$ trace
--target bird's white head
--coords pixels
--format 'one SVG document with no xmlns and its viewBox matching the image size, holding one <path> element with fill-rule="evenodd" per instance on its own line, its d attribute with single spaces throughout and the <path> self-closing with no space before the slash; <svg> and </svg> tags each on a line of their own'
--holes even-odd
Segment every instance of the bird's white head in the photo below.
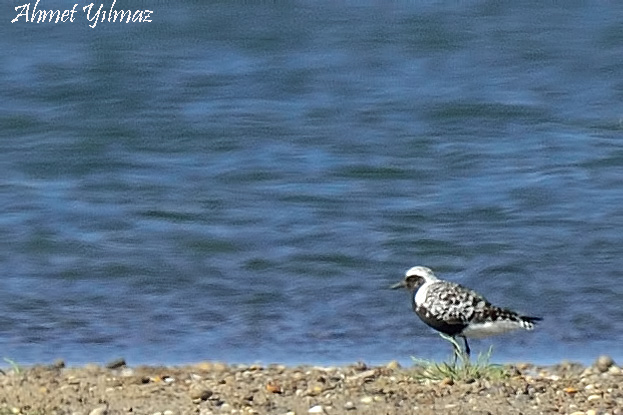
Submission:
<svg viewBox="0 0 623 415">
<path fill-rule="evenodd" d="M 394 289 L 403 288 L 413 291 L 425 283 L 438 280 L 431 269 L 421 266 L 416 266 L 411 268 L 406 272 L 403 280 L 396 284 L 390 287 Z"/>
<path fill-rule="evenodd" d="M 437 278 L 431 269 L 423 266 L 415 266 L 406 271 L 405 275 L 405 279 L 411 277 L 418 277 L 423 279 L 427 282 L 437 280 Z"/>
</svg>

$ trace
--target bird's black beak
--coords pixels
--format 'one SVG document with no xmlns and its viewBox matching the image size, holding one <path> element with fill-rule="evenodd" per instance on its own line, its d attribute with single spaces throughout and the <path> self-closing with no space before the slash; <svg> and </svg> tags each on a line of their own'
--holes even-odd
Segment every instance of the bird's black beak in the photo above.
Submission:
<svg viewBox="0 0 623 415">
<path fill-rule="evenodd" d="M 406 287 L 406 284 L 404 280 L 403 280 L 399 282 L 390 286 L 389 288 L 392 289 L 398 289 Z"/>
</svg>

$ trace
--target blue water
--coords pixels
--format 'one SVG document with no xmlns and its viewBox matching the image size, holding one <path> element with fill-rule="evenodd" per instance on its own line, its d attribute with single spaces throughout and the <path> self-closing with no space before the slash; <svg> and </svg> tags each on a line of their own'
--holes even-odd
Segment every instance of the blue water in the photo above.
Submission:
<svg viewBox="0 0 623 415">
<path fill-rule="evenodd" d="M 502 4 L 487 2 L 411 3 L 294 2 L 283 4 L 179 1 L 151 3 L 153 23 L 100 23 L 92 30 L 82 14 L 71 24 L 10 23 L 16 3 L 4 2 L 0 9 L 0 343 L 0 355 L 25 364 L 64 358 L 70 365 L 125 356 L 129 363 L 178 363 L 205 360 L 331 364 L 361 360 L 378 364 L 393 359 L 408 363 L 412 357 L 444 359 L 451 348 L 411 312 L 409 294 L 386 289 L 414 265 L 427 265 L 443 277 L 479 290 L 492 302 L 545 318 L 537 330 L 471 342 L 475 353 L 494 346 L 494 360 L 551 363 L 566 359 L 590 362 L 604 352 L 623 362 L 623 86 L 623 5 L 613 2 L 569 4 Z M 118 7 L 147 8 L 147 2 L 117 2 Z M 40 7 L 68 7 L 64 2 L 41 0 Z"/>
</svg>

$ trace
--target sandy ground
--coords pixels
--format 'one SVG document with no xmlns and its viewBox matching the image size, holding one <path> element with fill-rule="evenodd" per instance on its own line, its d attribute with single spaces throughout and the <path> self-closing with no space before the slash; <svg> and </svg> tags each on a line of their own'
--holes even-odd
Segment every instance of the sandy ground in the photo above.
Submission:
<svg viewBox="0 0 623 415">
<path fill-rule="evenodd" d="M 190 414 L 270 414 L 278 415 L 333 414 L 363 415 L 408 414 L 524 414 L 623 415 L 623 370 L 605 356 L 590 367 L 567 363 L 549 367 L 537 367 L 530 364 L 508 365 L 508 376 L 502 380 L 492 381 L 477 379 L 453 382 L 448 379 L 435 383 L 415 379 L 413 368 L 402 368 L 394 361 L 385 366 L 369 367 L 362 363 L 341 367 L 287 367 L 282 365 L 248 366 L 208 362 L 182 367 L 127 367 L 121 362 L 104 367 L 95 365 L 80 367 L 65 367 L 62 361 L 54 365 L 15 369 L 6 367 L 0 377 L 0 414 L 71 414 L 76 415 L 131 414 L 167 415 Z"/>
</svg>

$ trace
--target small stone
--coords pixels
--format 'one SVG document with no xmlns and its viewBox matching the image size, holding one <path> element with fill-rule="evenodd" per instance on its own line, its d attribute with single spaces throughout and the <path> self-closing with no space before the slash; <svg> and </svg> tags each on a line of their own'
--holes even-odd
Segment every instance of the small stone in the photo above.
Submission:
<svg viewBox="0 0 623 415">
<path fill-rule="evenodd" d="M 155 412 L 151 415 L 163 415 L 162 412 L 158 411 L 159 412 Z"/>
<path fill-rule="evenodd" d="M 517 364 L 516 363 L 516 368 L 520 371 L 524 371 L 532 367 L 532 365 L 528 363 L 522 362 Z"/>
<path fill-rule="evenodd" d="M 108 413 L 107 408 L 106 406 L 101 406 L 90 411 L 89 414 L 90 415 L 105 415 Z"/>
<path fill-rule="evenodd" d="M 308 410 L 309 415 L 310 414 L 324 414 L 325 412 L 325 411 L 322 405 L 316 405 L 312 407 Z"/>
<path fill-rule="evenodd" d="M 280 394 L 283 393 L 283 390 L 280 385 L 277 384 L 272 382 L 270 382 L 266 384 L 266 390 L 270 393 Z"/>
<path fill-rule="evenodd" d="M 126 366 L 126 362 L 124 358 L 117 358 L 107 363 L 105 366 L 108 369 L 115 369 L 120 368 Z"/>
<path fill-rule="evenodd" d="M 454 383 L 453 379 L 448 377 L 445 377 L 440 383 L 441 385 L 446 386 L 452 386 Z"/>
<path fill-rule="evenodd" d="M 195 388 L 191 388 L 189 394 L 191 399 L 196 400 L 200 400 L 204 401 L 208 399 L 212 396 L 213 392 L 211 390 L 199 387 L 193 387 Z"/>
<path fill-rule="evenodd" d="M 586 415 L 597 415 L 597 411 L 593 409 L 589 409 L 591 410 L 586 411 Z"/>
<path fill-rule="evenodd" d="M 67 383 L 70 385 L 78 385 L 80 384 L 80 380 L 72 376 L 69 376 L 67 379 Z"/>
<path fill-rule="evenodd" d="M 361 403 L 366 404 L 371 404 L 373 402 L 373 398 L 369 396 L 365 396 L 360 399 L 360 401 Z"/>
<path fill-rule="evenodd" d="M 134 376 L 135 371 L 131 368 L 123 368 L 120 373 L 120 376 L 125 377 L 129 377 Z"/>
<path fill-rule="evenodd" d="M 392 370 L 396 370 L 401 368 L 401 366 L 398 361 L 394 360 L 391 360 L 386 366 L 386 368 Z"/>
<path fill-rule="evenodd" d="M 213 367 L 212 364 L 213 363 L 208 361 L 204 361 L 197 364 L 196 363 L 196 367 L 198 370 L 205 371 L 211 371 Z"/>
<path fill-rule="evenodd" d="M 228 370 L 228 366 L 224 363 L 220 362 L 216 362 L 212 364 L 212 369 L 214 372 L 218 372 L 220 373 L 224 372 Z"/>
<path fill-rule="evenodd" d="M 580 373 L 580 382 L 584 382 L 585 383 L 588 381 L 585 379 L 593 375 L 595 371 L 595 369 L 591 367 L 588 367 L 581 372 L 583 373 Z"/>
<path fill-rule="evenodd" d="M 363 371 L 359 373 L 352 376 L 348 377 L 348 380 L 369 379 L 368 378 L 376 377 L 377 373 L 375 369 L 371 369 L 369 370 Z"/>
<path fill-rule="evenodd" d="M 357 362 L 354 366 L 354 369 L 359 371 L 363 371 L 367 370 L 368 367 L 367 366 L 365 363 L 360 361 L 361 362 Z"/>
<path fill-rule="evenodd" d="M 307 389 L 305 392 L 307 396 L 317 396 L 323 392 L 324 390 L 322 386 L 318 385 L 314 385 L 313 387 Z"/>
<path fill-rule="evenodd" d="M 578 392 L 578 389 L 577 389 L 573 387 L 567 387 L 562 390 L 568 394 L 574 394 Z"/>
<path fill-rule="evenodd" d="M 165 410 L 163 413 L 163 415 L 174 415 L 174 412 L 171 410 Z"/>
<path fill-rule="evenodd" d="M 594 395 L 589 395 L 586 400 L 589 402 L 602 399 L 600 395 L 592 394 Z"/>
<path fill-rule="evenodd" d="M 586 413 L 582 411 L 575 411 L 577 412 L 573 412 L 568 415 L 586 415 Z"/>
<path fill-rule="evenodd" d="M 134 376 L 134 369 L 130 369 L 129 367 L 123 367 L 125 368 L 121 369 L 121 374 L 120 372 L 121 377 L 126 378 L 130 378 L 128 377 Z"/>
<path fill-rule="evenodd" d="M 344 409 L 347 410 L 355 410 L 356 408 L 356 407 L 352 401 L 347 401 L 344 405 Z"/>
<path fill-rule="evenodd" d="M 609 356 L 605 355 L 600 355 L 594 364 L 594 365 L 601 373 L 608 371 L 609 368 L 614 365 L 614 363 L 613 359 Z"/>
</svg>

